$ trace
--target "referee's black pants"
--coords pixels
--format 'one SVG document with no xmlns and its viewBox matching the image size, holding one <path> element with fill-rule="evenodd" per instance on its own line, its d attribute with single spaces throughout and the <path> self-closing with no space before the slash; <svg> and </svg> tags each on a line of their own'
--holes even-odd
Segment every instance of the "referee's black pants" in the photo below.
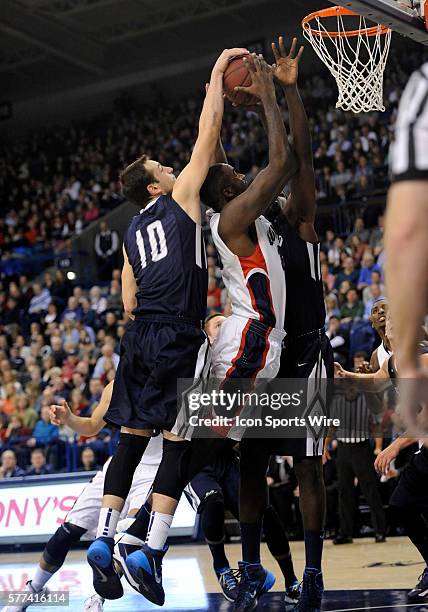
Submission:
<svg viewBox="0 0 428 612">
<path fill-rule="evenodd" d="M 357 443 L 338 442 L 337 466 L 338 476 L 339 498 L 340 536 L 353 538 L 355 519 L 355 491 L 354 480 L 356 476 L 371 513 L 372 523 L 375 533 L 384 535 L 386 531 L 386 521 L 374 466 L 374 455 L 369 440 Z"/>
</svg>

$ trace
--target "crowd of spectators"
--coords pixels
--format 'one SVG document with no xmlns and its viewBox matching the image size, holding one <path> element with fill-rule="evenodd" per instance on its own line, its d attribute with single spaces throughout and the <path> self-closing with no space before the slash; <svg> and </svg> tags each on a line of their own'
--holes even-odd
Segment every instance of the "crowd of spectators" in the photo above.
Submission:
<svg viewBox="0 0 428 612">
<path fill-rule="evenodd" d="M 0 475 L 31 475 L 76 468 L 82 470 L 97 469 L 111 452 L 114 433 L 106 428 L 95 437 L 90 439 L 75 435 L 67 426 L 58 427 L 50 423 L 49 406 L 66 400 L 74 413 L 83 416 L 90 415 L 95 405 L 99 402 L 103 388 L 114 377 L 119 359 L 119 344 L 125 325 L 122 313 L 120 270 L 114 270 L 111 280 L 106 290 L 94 285 L 88 292 L 78 285 L 73 286 L 59 270 L 54 274 L 46 272 L 42 281 L 31 284 L 25 276 L 9 283 L 7 300 L 3 304 L 0 322 L 0 448 L 7 451 Z M 75 455 L 70 454 L 70 448 L 74 449 Z"/>
<path fill-rule="evenodd" d="M 118 177 L 119 169 L 144 152 L 179 171 L 188 160 L 195 137 L 201 97 L 195 96 L 174 104 L 139 107 L 122 103 L 112 115 L 99 117 L 80 124 L 36 132 L 23 142 L 5 144 L 0 149 L 0 319 L 0 448 L 4 450 L 0 475 L 35 474 L 77 467 L 82 470 L 99 465 L 111 450 L 112 432 L 106 429 L 92 441 L 76 437 L 66 428 L 49 425 L 47 406 L 66 398 L 75 413 L 89 416 L 106 383 L 113 378 L 118 359 L 118 347 L 125 323 L 122 313 L 120 271 L 115 268 L 109 278 L 99 278 L 99 286 L 81 287 L 78 279 L 72 284 L 59 269 L 34 278 L 10 265 L 16 256 L 50 249 L 57 253 L 70 248 L 70 240 L 122 202 Z M 319 207 L 327 204 L 339 207 L 353 197 L 361 203 L 351 231 L 344 237 L 329 228 L 322 237 L 321 262 L 327 311 L 326 328 L 339 362 L 351 367 L 355 355 L 368 356 L 376 340 L 369 318 L 372 303 L 384 294 L 383 216 L 367 215 L 373 193 L 385 192 L 388 182 L 388 157 L 398 100 L 411 69 L 421 61 L 415 53 L 406 54 L 406 68 L 392 54 L 385 77 L 386 113 L 354 115 L 337 110 L 331 79 L 318 74 L 302 79 L 301 90 L 310 118 Z M 255 113 L 228 107 L 225 114 L 221 138 L 230 161 L 251 180 L 266 160 L 266 137 Z M 209 279 L 207 314 L 220 310 L 227 315 L 231 312 L 214 245 L 207 244 Z M 110 267 L 117 265 L 118 240 L 102 219 L 93 254 L 102 265 L 108 260 Z M 78 448 L 77 459 L 71 460 L 66 452 L 71 440 Z M 284 118 L 288 112 L 282 99 Z"/>
</svg>

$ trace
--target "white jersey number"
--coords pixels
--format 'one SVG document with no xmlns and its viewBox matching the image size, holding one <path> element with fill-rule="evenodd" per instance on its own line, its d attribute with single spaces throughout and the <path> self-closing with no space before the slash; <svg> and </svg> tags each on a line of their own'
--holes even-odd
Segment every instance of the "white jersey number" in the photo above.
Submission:
<svg viewBox="0 0 428 612">
<path fill-rule="evenodd" d="M 161 260 L 166 257 L 168 252 L 165 234 L 161 221 L 157 220 L 147 226 L 147 233 L 149 240 L 151 251 L 151 257 L 153 263 Z M 141 230 L 137 230 L 136 235 L 136 240 L 141 260 L 142 269 L 147 266 L 147 261 L 143 236 Z"/>
</svg>

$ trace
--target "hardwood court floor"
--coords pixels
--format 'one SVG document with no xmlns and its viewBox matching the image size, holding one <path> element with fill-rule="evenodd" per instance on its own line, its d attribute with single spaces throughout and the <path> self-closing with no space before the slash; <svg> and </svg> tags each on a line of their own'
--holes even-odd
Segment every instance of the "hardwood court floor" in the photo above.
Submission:
<svg viewBox="0 0 428 612">
<path fill-rule="evenodd" d="M 334 546 L 330 540 L 325 543 L 324 581 L 327 590 L 323 607 L 326 610 L 360 610 L 364 609 L 409 611 L 423 609 L 406 607 L 405 590 L 414 585 L 424 566 L 417 552 L 406 537 L 389 539 L 385 544 L 375 544 L 372 539 L 355 540 L 351 545 Z M 233 609 L 219 594 L 219 588 L 211 567 L 211 559 L 208 548 L 204 545 L 172 545 L 166 557 L 164 568 L 164 581 L 167 598 L 163 611 L 190 610 L 194 611 L 213 610 L 229 611 Z M 85 550 L 77 550 L 71 552 L 64 567 L 56 574 L 49 585 L 52 590 L 70 590 L 70 610 L 81 610 L 84 598 L 92 593 L 91 572 L 85 561 Z M 32 576 L 34 564 L 38 559 L 39 553 L 26 553 L 0 554 L 0 591 L 22 589 L 26 581 Z M 262 560 L 265 566 L 273 571 L 278 579 L 272 593 L 261 598 L 259 610 L 282 610 L 282 593 L 284 586 L 277 566 L 263 543 L 262 550 Z M 115 602 L 106 602 L 105 611 L 119 612 L 130 610 L 141 611 L 159 609 L 144 600 L 126 585 L 124 598 Z M 304 559 L 304 542 L 291 542 L 297 577 L 301 577 Z M 232 567 L 236 567 L 240 554 L 240 544 L 231 544 L 226 547 Z M 40 612 L 49 612 L 52 608 L 36 606 Z"/>
</svg>

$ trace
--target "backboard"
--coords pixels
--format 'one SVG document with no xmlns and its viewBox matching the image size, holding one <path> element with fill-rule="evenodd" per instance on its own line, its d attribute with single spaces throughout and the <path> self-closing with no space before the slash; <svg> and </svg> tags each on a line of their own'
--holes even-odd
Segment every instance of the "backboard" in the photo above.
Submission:
<svg viewBox="0 0 428 612">
<path fill-rule="evenodd" d="M 428 4 L 425 0 L 329 0 L 334 4 L 344 7 L 364 16 L 371 21 L 385 25 L 402 35 L 406 36 L 421 44 L 428 45 L 428 31 L 426 23 L 427 16 L 424 11 Z"/>
</svg>

